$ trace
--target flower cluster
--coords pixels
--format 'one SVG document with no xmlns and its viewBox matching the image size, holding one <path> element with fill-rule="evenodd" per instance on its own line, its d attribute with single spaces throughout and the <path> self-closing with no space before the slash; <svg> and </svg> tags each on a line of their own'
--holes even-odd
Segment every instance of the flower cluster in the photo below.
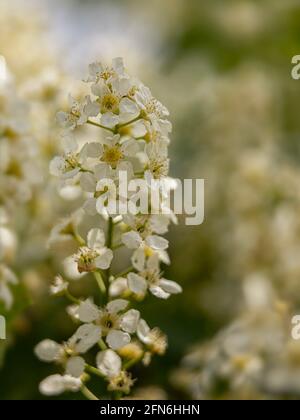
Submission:
<svg viewBox="0 0 300 420">
<path fill-rule="evenodd" d="M 14 228 L 16 213 L 20 204 L 26 203 L 31 199 L 34 190 L 40 178 L 38 172 L 37 165 L 32 165 L 37 151 L 31 135 L 28 110 L 26 105 L 19 97 L 16 92 L 16 88 L 6 64 L 4 57 L 0 56 L 0 301 L 4 306 L 5 311 L 11 310 L 13 303 L 13 295 L 11 287 L 19 282 L 10 267 L 14 262 L 17 247 L 18 235 Z M 33 166 L 36 170 L 32 170 Z"/>
<path fill-rule="evenodd" d="M 241 316 L 228 326 L 219 332 L 215 338 L 207 343 L 199 345 L 186 355 L 182 362 L 181 366 L 173 375 L 172 380 L 175 386 L 179 388 L 195 399 L 205 400 L 209 399 L 271 400 L 284 397 L 288 399 L 297 399 L 300 391 L 299 370 L 299 364 L 300 346 L 298 341 L 293 340 L 287 327 L 291 316 L 286 303 L 282 302 L 271 309 L 264 308 L 260 311 L 248 311 Z"/>
<path fill-rule="evenodd" d="M 139 361 L 149 365 L 153 354 L 163 355 L 167 346 L 167 338 L 159 328 L 151 329 L 138 311 L 131 306 L 136 301 L 141 301 L 149 294 L 161 299 L 167 299 L 173 294 L 181 293 L 181 287 L 173 281 L 164 278 L 161 264 L 169 264 L 168 242 L 162 235 L 167 233 L 169 225 L 175 218 L 170 209 L 161 213 L 151 211 L 152 202 L 148 203 L 148 214 L 143 214 L 129 211 L 125 214 L 113 213 L 108 205 L 111 196 L 123 203 L 134 196 L 123 197 L 120 185 L 120 174 L 125 172 L 128 180 L 144 180 L 149 190 L 156 187 L 155 181 L 164 181 L 170 185 L 173 181 L 168 176 L 169 166 L 168 149 L 171 124 L 168 120 L 168 110 L 153 97 L 149 89 L 136 79 L 128 76 L 121 58 L 113 59 L 112 66 L 106 66 L 99 62 L 89 65 L 89 78 L 85 81 L 90 87 L 90 93 L 80 102 L 70 96 L 70 109 L 57 113 L 57 121 L 64 128 L 63 133 L 64 154 L 53 159 L 50 165 L 50 173 L 59 177 L 61 186 L 80 186 L 84 197 L 82 208 L 54 228 L 51 235 L 51 243 L 71 238 L 78 244 L 78 250 L 72 257 L 72 264 L 76 266 L 76 276 L 81 277 L 90 274 L 95 278 L 100 292 L 99 302 L 96 296 L 80 299 L 71 294 L 69 282 L 59 275 L 50 290 L 56 295 L 64 295 L 70 299 L 73 305 L 67 310 L 79 327 L 71 338 L 61 345 L 49 339 L 42 342 L 36 347 L 36 354 L 42 361 L 59 363 L 63 374 L 48 377 L 41 383 L 40 390 L 47 395 L 56 395 L 65 391 L 81 391 L 89 398 L 97 398 L 86 386 L 89 377 L 94 374 L 106 381 L 108 391 L 120 395 L 129 393 L 134 383 L 129 368 Z M 121 247 L 131 253 L 131 264 L 120 273 L 113 274 L 116 257 Z M 95 353 L 96 366 L 89 365 L 83 356 L 94 351 L 96 345 L 99 351 Z M 82 219 L 93 219 L 93 226 L 81 235 Z M 169 190 L 160 189 L 161 205 L 167 207 Z M 82 126 L 86 127 L 90 141 L 82 140 Z M 99 225 L 95 226 L 96 214 L 99 219 Z M 103 230 L 100 222 L 108 227 Z"/>
</svg>

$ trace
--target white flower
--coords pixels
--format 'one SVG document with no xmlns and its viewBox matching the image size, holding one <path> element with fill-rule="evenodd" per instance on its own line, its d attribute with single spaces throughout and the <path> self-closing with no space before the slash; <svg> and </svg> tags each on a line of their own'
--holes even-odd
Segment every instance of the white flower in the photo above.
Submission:
<svg viewBox="0 0 300 420">
<path fill-rule="evenodd" d="M 153 352 L 161 355 L 165 352 L 167 345 L 167 339 L 165 335 L 157 328 L 151 329 L 148 325 L 145 320 L 141 319 L 138 325 L 137 330 L 137 334 L 142 343 L 143 343 Z"/>
<path fill-rule="evenodd" d="M 118 163 L 115 169 L 112 169 L 111 166 L 106 163 L 102 163 L 97 165 L 94 170 L 94 175 L 89 173 L 85 173 L 81 175 L 81 180 L 80 180 L 82 189 L 87 192 L 92 194 L 92 197 L 88 198 L 83 207 L 86 212 L 90 215 L 95 215 L 98 213 L 107 219 L 110 215 L 114 216 L 117 209 L 117 199 L 121 202 L 127 199 L 120 196 L 117 183 L 121 172 L 126 172 L 128 181 L 133 177 L 133 169 L 131 163 L 123 161 Z"/>
<path fill-rule="evenodd" d="M 105 307 L 100 309 L 89 300 L 83 301 L 79 307 L 79 317 L 82 322 L 94 322 L 101 327 L 102 334 L 106 337 L 106 341 L 109 347 L 115 350 L 123 347 L 129 343 L 131 339 L 130 335 L 135 333 L 140 316 L 139 311 L 132 309 L 129 310 L 124 313 L 124 311 L 127 307 L 129 303 L 128 301 L 121 299 L 117 299 L 108 303 Z"/>
<path fill-rule="evenodd" d="M 54 157 L 50 164 L 50 171 L 51 175 L 55 176 L 60 177 L 64 180 L 73 178 L 81 171 L 83 163 L 85 162 L 87 157 L 86 153 L 86 149 L 84 146 L 80 151 L 78 144 L 74 138 L 65 138 L 65 146 L 64 148 L 65 152 L 65 156 L 58 156 Z"/>
<path fill-rule="evenodd" d="M 122 235 L 122 240 L 126 247 L 130 249 L 136 249 L 146 247 L 148 247 L 154 250 L 164 250 L 168 248 L 168 241 L 164 238 L 160 236 L 156 235 L 151 235 L 147 236 L 144 240 L 143 238 L 139 233 L 134 231 L 130 231 Z"/>
<path fill-rule="evenodd" d="M 177 294 L 182 292 L 182 288 L 176 282 L 162 278 L 159 263 L 159 258 L 157 254 L 154 254 L 147 259 L 141 253 L 140 256 L 141 258 L 133 261 L 135 269 L 139 270 L 139 274 L 133 273 L 129 273 L 127 277 L 128 281 L 128 286 L 130 290 L 139 295 L 139 294 L 144 295 L 147 289 L 155 296 L 162 299 L 166 299 L 170 297 L 171 294 Z"/>
<path fill-rule="evenodd" d="M 105 138 L 101 153 L 100 160 L 110 166 L 111 168 L 116 169 L 116 168 L 120 162 L 125 160 L 129 157 L 133 157 L 138 152 L 139 148 L 137 141 L 133 139 L 127 139 L 123 142 L 121 136 L 118 134 L 112 137 L 110 136 Z"/>
<path fill-rule="evenodd" d="M 56 396 L 68 391 L 75 392 L 79 391 L 82 385 L 82 383 L 80 379 L 67 375 L 61 376 L 63 375 L 55 374 L 57 375 L 52 375 L 42 381 L 39 387 L 40 392 L 44 395 L 49 396 Z"/>
<path fill-rule="evenodd" d="M 9 286 L 18 284 L 18 280 L 16 276 L 9 268 L 2 264 L 0 264 L 0 301 L 3 301 L 6 309 L 8 310 L 12 308 L 13 302 L 13 295 Z"/>
<path fill-rule="evenodd" d="M 159 180 L 163 178 L 167 177 L 169 170 L 169 162 L 167 148 L 165 144 L 158 141 L 157 142 L 146 145 L 145 150 L 146 159 L 145 160 L 145 178 L 150 183 L 152 179 Z"/>
<path fill-rule="evenodd" d="M 90 230 L 87 236 L 87 246 L 81 247 L 78 252 L 75 256 L 75 259 L 78 265 L 78 269 L 79 273 L 88 272 L 93 272 L 99 269 L 105 270 L 109 268 L 113 257 L 113 252 L 105 246 L 105 237 L 104 232 L 100 229 L 95 228 Z"/>
<path fill-rule="evenodd" d="M 76 354 L 74 344 L 74 339 L 72 339 L 67 346 L 67 344 L 63 345 L 59 344 L 52 340 L 47 339 L 41 342 L 36 346 L 34 351 L 36 355 L 40 360 L 48 363 L 55 362 L 64 365 L 65 367 L 66 374 L 75 377 L 79 377 L 83 374 L 85 367 L 85 363 L 84 359 Z M 72 344 L 72 348 L 70 344 L 70 342 Z"/>
<path fill-rule="evenodd" d="M 125 74 L 124 67 L 122 59 L 115 59 L 111 68 L 102 65 L 102 63 L 94 63 L 89 67 L 90 76 L 88 81 L 93 82 L 91 89 L 92 93 L 97 97 L 96 102 L 98 105 L 101 116 L 100 121 L 103 126 L 110 129 L 114 128 L 119 124 L 124 124 L 133 120 L 139 116 L 140 110 L 138 106 L 131 96 L 132 90 L 134 86 L 133 80 Z"/>
<path fill-rule="evenodd" d="M 57 113 L 56 117 L 57 121 L 63 128 L 72 129 L 79 125 L 83 125 L 87 120 L 88 116 L 86 113 L 87 110 L 93 113 L 93 110 L 91 110 L 91 104 L 89 96 L 86 99 L 86 103 L 81 103 L 77 101 L 69 94 L 69 100 L 70 112 L 65 112 L 61 111 Z"/>
<path fill-rule="evenodd" d="M 78 226 L 82 220 L 83 212 L 80 210 L 75 212 L 68 217 L 67 217 L 62 220 L 55 226 L 53 228 L 51 232 L 50 237 L 48 241 L 49 246 L 57 242 L 73 239 Z"/>
<path fill-rule="evenodd" d="M 63 294 L 68 288 L 68 283 L 62 278 L 63 277 L 59 275 L 55 277 L 53 285 L 50 286 L 50 291 L 52 295 L 58 295 L 56 296 Z"/>
<path fill-rule="evenodd" d="M 97 354 L 96 363 L 99 370 L 103 375 L 109 377 L 107 378 L 112 378 L 117 376 L 121 372 L 122 362 L 120 356 L 112 350 L 108 349 Z"/>
<path fill-rule="evenodd" d="M 143 112 L 145 117 L 149 118 L 151 122 L 155 128 L 160 128 L 160 124 L 162 120 L 169 116 L 169 112 L 166 107 L 165 107 L 157 100 L 152 96 L 150 89 L 145 86 L 141 84 L 135 95 L 135 99 L 139 107 Z"/>
<path fill-rule="evenodd" d="M 100 81 L 111 81 L 111 78 L 118 76 L 123 76 L 125 73 L 124 65 L 123 60 L 122 58 L 115 58 L 114 60 L 113 58 L 112 66 L 110 67 L 104 65 L 100 62 L 96 62 L 89 65 L 89 76 L 88 81 L 96 84 Z"/>
</svg>

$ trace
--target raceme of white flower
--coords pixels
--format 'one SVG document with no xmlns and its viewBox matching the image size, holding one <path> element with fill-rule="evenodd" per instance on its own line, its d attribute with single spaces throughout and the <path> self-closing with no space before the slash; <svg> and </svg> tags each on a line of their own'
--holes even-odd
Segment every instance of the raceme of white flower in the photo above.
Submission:
<svg viewBox="0 0 300 420">
<path fill-rule="evenodd" d="M 122 58 L 115 58 L 110 67 L 97 62 L 89 65 L 89 76 L 86 82 L 90 88 L 90 92 L 81 103 L 70 97 L 70 110 L 57 113 L 57 120 L 63 127 L 64 154 L 53 159 L 50 165 L 50 172 L 59 178 L 62 185 L 80 185 L 85 198 L 81 208 L 54 228 L 49 243 L 72 239 L 78 243 L 78 251 L 71 258 L 76 267 L 76 279 L 92 273 L 99 287 L 99 295 L 80 299 L 71 294 L 68 281 L 58 275 L 50 291 L 55 295 L 65 295 L 71 302 L 68 312 L 79 327 L 71 338 L 62 344 L 47 339 L 38 344 L 35 350 L 37 356 L 43 361 L 56 363 L 62 368 L 61 374 L 50 376 L 41 383 L 40 390 L 44 395 L 57 395 L 65 391 L 80 391 L 89 399 L 102 399 L 105 395 L 95 395 L 85 386 L 93 374 L 107 383 L 107 391 L 117 398 L 129 393 L 135 381 L 128 370 L 140 360 L 147 366 L 154 354 L 163 355 L 167 346 L 167 338 L 159 328 L 150 328 L 138 310 L 134 309 L 134 303 L 152 295 L 160 300 L 182 292 L 180 285 L 173 281 L 164 278 L 161 265 L 170 263 L 168 252 L 168 241 L 160 235 L 167 233 L 169 225 L 175 218 L 171 211 L 167 214 L 152 214 L 149 202 L 149 214 L 110 214 L 107 204 L 110 194 L 110 186 L 102 182 L 108 179 L 122 201 L 118 173 L 125 171 L 129 179 L 142 180 L 166 180 L 172 182 L 168 175 L 169 162 L 168 153 L 169 137 L 172 127 L 168 119 L 169 112 L 140 81 L 127 75 Z M 132 253 L 129 267 L 117 274 L 111 273 L 120 247 L 126 248 Z M 99 214 L 107 226 L 106 232 L 96 225 L 85 235 L 78 234 L 83 219 Z M 82 125 L 90 126 L 87 142 L 77 141 L 75 135 L 78 127 L 82 135 Z M 90 365 L 83 356 L 87 353 L 94 353 L 95 365 Z M 96 131 L 90 142 L 90 130 Z"/>
</svg>

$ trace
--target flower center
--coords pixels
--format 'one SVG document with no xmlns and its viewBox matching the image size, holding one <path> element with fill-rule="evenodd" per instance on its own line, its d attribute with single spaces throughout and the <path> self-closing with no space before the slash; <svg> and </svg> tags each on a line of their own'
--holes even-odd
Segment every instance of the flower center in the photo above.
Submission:
<svg viewBox="0 0 300 420">
<path fill-rule="evenodd" d="M 95 259 L 99 256 L 98 252 L 87 247 L 84 247 L 80 249 L 78 254 L 76 255 L 75 260 L 78 264 L 78 269 L 79 273 L 86 272 L 92 272 L 96 270 Z"/>
<path fill-rule="evenodd" d="M 111 112 L 115 113 L 118 111 L 119 107 L 119 98 L 116 96 L 110 93 L 107 94 L 102 97 L 101 102 L 101 111 L 102 113 Z"/>
<path fill-rule="evenodd" d="M 114 70 L 108 68 L 106 69 L 99 74 L 98 73 L 98 78 L 100 79 L 107 80 L 111 78 L 111 77 L 115 75 L 115 74 Z"/>
<path fill-rule="evenodd" d="M 155 179 L 160 179 L 160 178 L 168 175 L 169 166 L 169 162 L 166 158 L 166 160 L 158 159 L 151 159 L 149 163 L 149 168 Z"/>
<path fill-rule="evenodd" d="M 118 145 L 110 147 L 111 146 L 104 145 L 104 149 L 103 154 L 101 160 L 109 164 L 114 168 L 118 163 L 124 156 L 119 146 Z"/>
<path fill-rule="evenodd" d="M 108 334 L 110 330 L 116 328 L 118 325 L 118 317 L 115 315 L 108 312 L 105 312 L 101 317 L 100 321 L 100 325 L 102 328 L 103 334 L 106 335 Z"/>
</svg>

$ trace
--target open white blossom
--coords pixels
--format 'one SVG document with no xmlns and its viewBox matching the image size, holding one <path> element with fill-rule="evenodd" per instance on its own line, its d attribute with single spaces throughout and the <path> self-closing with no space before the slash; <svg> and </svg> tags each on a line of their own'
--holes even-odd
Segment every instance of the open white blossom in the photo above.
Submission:
<svg viewBox="0 0 300 420">
<path fill-rule="evenodd" d="M 109 302 L 104 309 L 100 308 L 100 309 L 89 300 L 82 302 L 78 309 L 79 319 L 83 322 L 94 322 L 100 326 L 102 333 L 106 338 L 106 342 L 111 349 L 116 350 L 123 347 L 128 344 L 131 340 L 130 334 L 135 334 L 140 316 L 139 310 L 131 309 L 124 313 L 124 310 L 128 307 L 129 303 L 128 301 L 121 299 L 117 299 Z"/>
<path fill-rule="evenodd" d="M 75 259 L 78 265 L 78 269 L 79 273 L 96 271 L 97 269 L 101 269 L 105 270 L 109 268 L 113 257 L 113 252 L 105 246 L 105 237 L 104 232 L 100 229 L 95 228 L 90 230 L 87 236 L 87 246 L 81 247 L 78 252 L 75 256 Z"/>
</svg>

